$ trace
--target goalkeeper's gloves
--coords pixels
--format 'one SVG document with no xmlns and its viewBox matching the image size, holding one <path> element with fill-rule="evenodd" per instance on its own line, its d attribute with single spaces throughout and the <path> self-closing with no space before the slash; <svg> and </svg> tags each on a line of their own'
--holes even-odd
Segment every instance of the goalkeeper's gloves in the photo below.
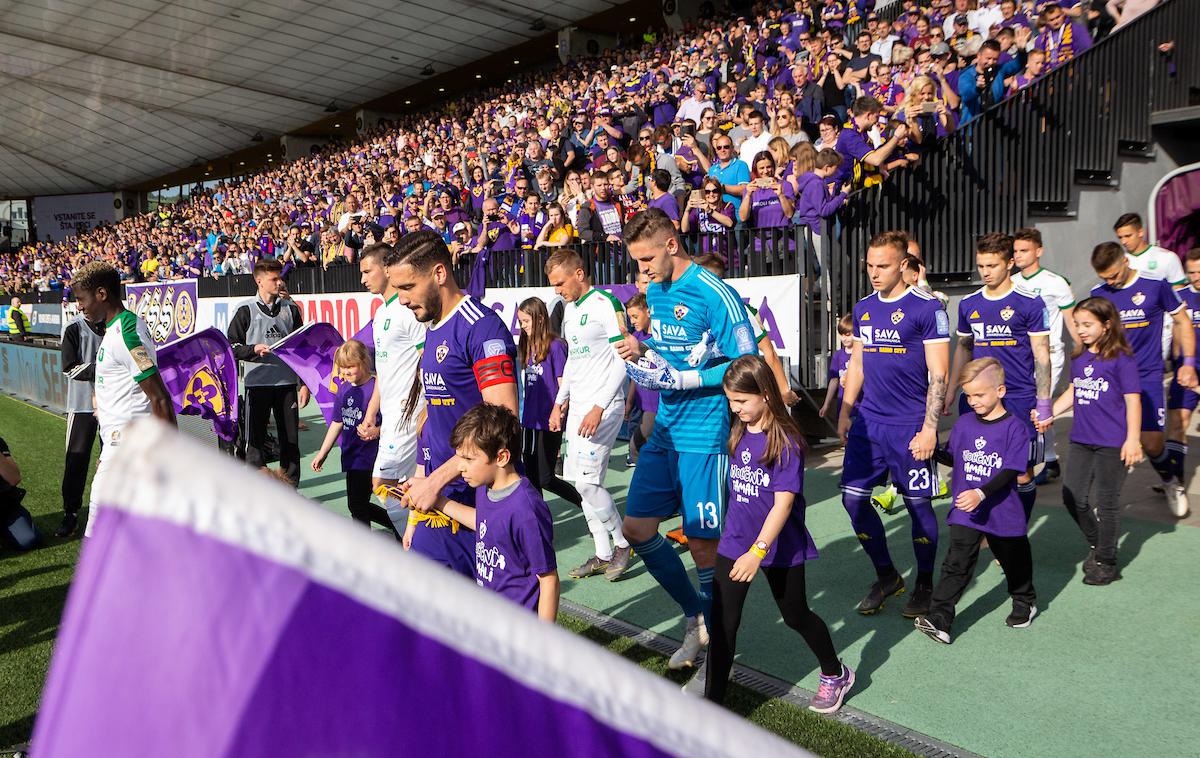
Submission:
<svg viewBox="0 0 1200 758">
<path fill-rule="evenodd" d="M 653 350 L 649 350 L 635 363 L 626 362 L 625 366 L 627 374 L 633 382 L 647 389 L 656 390 L 682 390 L 695 389 L 701 386 L 700 372 L 695 370 L 681 371 L 671 366 Z"/>
</svg>

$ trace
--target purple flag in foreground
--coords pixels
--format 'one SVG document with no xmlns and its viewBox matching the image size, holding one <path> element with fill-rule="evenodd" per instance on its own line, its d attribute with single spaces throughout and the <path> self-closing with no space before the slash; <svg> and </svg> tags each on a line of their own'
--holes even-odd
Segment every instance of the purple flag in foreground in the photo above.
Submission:
<svg viewBox="0 0 1200 758">
<path fill-rule="evenodd" d="M 311 322 L 271 346 L 272 352 L 291 368 L 308 388 L 328 424 L 341 420 L 336 407 L 336 398 L 341 380 L 334 369 L 334 353 L 345 341 L 333 325 L 323 322 Z M 373 357 L 373 325 L 370 322 L 353 337 L 364 342 Z"/>
<path fill-rule="evenodd" d="M 542 621 L 509 601 L 314 504 L 290 490 L 151 419 L 130 425 L 95 498 L 100 507 L 71 590 L 32 742 L 35 756 L 107 755 L 188 758 L 231 756 L 587 756 L 786 756 L 803 754 L 797 748 L 700 699 L 684 696 L 676 687 L 578 636 Z"/>
<path fill-rule="evenodd" d="M 218 329 L 209 328 L 158 348 L 157 353 L 160 374 L 171 397 L 177 414 L 198 415 L 213 422 L 215 432 L 223 440 L 230 442 L 236 438 L 238 413 L 237 364 L 226 335 Z"/>
</svg>

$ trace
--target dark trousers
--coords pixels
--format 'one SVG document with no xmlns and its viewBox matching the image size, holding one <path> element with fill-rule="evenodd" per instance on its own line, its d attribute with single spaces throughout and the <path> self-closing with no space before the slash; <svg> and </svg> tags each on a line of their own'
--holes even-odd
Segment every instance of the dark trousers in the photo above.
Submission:
<svg viewBox="0 0 1200 758">
<path fill-rule="evenodd" d="M 524 429 L 522 461 L 524 465 L 526 477 L 541 491 L 549 491 L 564 500 L 576 506 L 581 506 L 582 498 L 572 485 L 555 475 L 555 466 L 562 439 L 562 432 L 551 432 L 547 430 Z"/>
<path fill-rule="evenodd" d="M 395 527 L 385 508 L 376 503 L 372 502 L 372 470 L 353 470 L 345 472 L 346 480 L 346 493 L 348 509 L 352 518 L 356 521 L 368 526 L 373 523 L 383 526 L 400 539 Z"/>
<path fill-rule="evenodd" d="M 1119 448 L 1094 446 L 1071 442 L 1069 448 L 1069 460 L 1063 483 L 1063 497 L 1065 505 L 1083 533 L 1089 545 L 1095 549 L 1097 561 L 1110 565 L 1117 564 L 1117 545 L 1120 533 L 1120 512 L 1119 495 L 1127 474 L 1127 468 L 1121 460 Z"/>
<path fill-rule="evenodd" d="M 98 430 L 98 423 L 93 412 L 69 412 L 67 418 L 66 450 L 61 490 L 64 514 L 78 514 L 82 506 L 82 500 L 86 484 L 93 446 Z"/>
<path fill-rule="evenodd" d="M 1031 605 L 1035 602 L 1036 596 L 1032 580 L 1032 556 L 1028 536 L 1002 537 L 984 533 L 976 529 L 959 525 L 949 525 L 950 547 L 943 562 L 941 575 L 933 593 L 928 617 L 941 629 L 949 631 L 955 616 L 955 607 L 973 578 L 982 542 L 986 535 L 990 550 L 999 562 L 1007 578 L 1008 592 L 1013 599 Z"/>
<path fill-rule="evenodd" d="M 294 486 L 299 484 L 301 456 L 298 439 L 299 410 L 297 389 L 294 385 L 265 387 L 246 387 L 246 463 L 258 469 L 266 465 L 263 449 L 271 416 L 274 416 L 279 447 L 279 466 Z"/>
<path fill-rule="evenodd" d="M 707 654 L 707 671 L 704 697 L 718 703 L 724 702 L 735 653 L 737 636 L 744 605 L 751 583 L 734 581 L 729 577 L 735 561 L 718 554 L 715 561 L 712 618 L 709 622 L 710 642 Z M 772 567 L 763 569 L 773 596 L 785 623 L 800 634 L 819 662 L 823 673 L 829 676 L 841 675 L 841 664 L 825 622 L 807 606 L 804 564 L 791 567 Z"/>
</svg>

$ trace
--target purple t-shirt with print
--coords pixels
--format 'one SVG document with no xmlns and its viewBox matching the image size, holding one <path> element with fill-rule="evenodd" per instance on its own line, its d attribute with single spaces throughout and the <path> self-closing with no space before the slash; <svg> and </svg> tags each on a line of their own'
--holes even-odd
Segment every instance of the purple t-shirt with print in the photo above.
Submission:
<svg viewBox="0 0 1200 758">
<path fill-rule="evenodd" d="M 848 368 L 851 356 L 851 352 L 839 347 L 834 353 L 830 363 L 828 374 L 828 378 L 831 382 L 836 379 L 839 383 L 837 397 L 841 400 L 844 393 L 844 388 L 842 381 Z"/>
<path fill-rule="evenodd" d="M 680 221 L 680 212 L 678 203 L 672 194 L 667 192 L 649 201 L 648 206 L 652 208 L 657 208 L 663 211 L 672 221 Z"/>
<path fill-rule="evenodd" d="M 542 497 L 527 479 L 522 478 L 515 488 L 498 500 L 492 500 L 497 494 L 481 486 L 475 491 L 476 517 L 476 580 L 479 585 L 497 592 L 524 607 L 536 611 L 540 596 L 538 575 L 557 570 L 553 541 L 552 516 Z"/>
<path fill-rule="evenodd" d="M 1072 360 L 1071 369 L 1073 392 L 1074 421 L 1069 440 L 1080 444 L 1119 448 L 1123 445 L 1127 435 L 1126 412 L 1124 395 L 1141 393 L 1141 381 L 1136 360 L 1125 353 L 1119 353 L 1114 359 L 1104 360 L 1096 353 L 1086 350 Z"/>
<path fill-rule="evenodd" d="M 559 386 L 558 378 L 563 375 L 567 356 L 567 348 L 564 340 L 556 339 L 550 343 L 546 358 L 540 362 L 535 362 L 531 354 L 523 372 L 524 386 L 524 401 L 521 420 L 522 426 L 528 429 L 544 430 L 548 428 L 548 421 Z"/>
<path fill-rule="evenodd" d="M 773 189 L 753 189 L 750 194 L 751 207 L 750 216 L 750 225 L 755 228 L 774 228 L 788 226 L 792 223 L 789 215 L 785 215 L 779 194 Z M 784 196 L 794 203 L 795 197 L 795 192 L 791 183 L 786 181 L 781 184 Z"/>
<path fill-rule="evenodd" d="M 980 488 L 1005 470 L 1025 472 L 1029 456 L 1029 432 L 1026 424 L 1015 416 L 1007 413 L 998 419 L 988 423 L 972 412 L 961 415 L 951 431 L 948 447 L 953 458 L 952 499 L 969 490 Z M 1015 479 L 1009 486 L 985 498 L 974 511 L 968 513 L 952 506 L 947 519 L 947 524 L 965 526 L 999 537 L 1017 537 L 1026 535 L 1027 526 Z"/>
<path fill-rule="evenodd" d="M 374 389 L 376 379 L 372 378 L 362 385 L 356 386 L 347 382 L 340 383 L 335 402 L 341 422 L 343 426 L 338 441 L 341 452 L 341 467 L 343 472 L 352 471 L 372 470 L 378 453 L 378 440 L 363 441 L 357 433 L 357 426 L 362 422 Z M 375 421 L 377 425 L 382 423 L 381 415 L 377 413 Z"/>
<path fill-rule="evenodd" d="M 761 463 L 768 441 L 764 433 L 746 430 L 730 458 L 728 508 L 718 550 L 719 555 L 735 560 L 745 554 L 756 541 L 763 525 L 774 504 L 774 496 L 776 492 L 795 493 L 795 499 L 789 516 L 775 541 L 771 544 L 761 566 L 790 567 L 818 558 L 818 553 L 804 523 L 805 500 L 803 494 L 804 455 L 799 449 L 787 449 L 771 467 Z"/>
</svg>

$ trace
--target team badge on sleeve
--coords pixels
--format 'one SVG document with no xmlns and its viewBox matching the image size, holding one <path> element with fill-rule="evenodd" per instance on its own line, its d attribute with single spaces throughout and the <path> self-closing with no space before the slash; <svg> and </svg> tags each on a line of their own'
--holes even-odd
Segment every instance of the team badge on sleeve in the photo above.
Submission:
<svg viewBox="0 0 1200 758">
<path fill-rule="evenodd" d="M 146 371 L 154 366 L 153 360 L 151 359 L 147 350 L 144 345 L 139 345 L 130 351 L 131 357 L 139 372 Z"/>
<path fill-rule="evenodd" d="M 734 333 L 737 346 L 740 352 L 744 354 L 752 352 L 754 348 L 754 342 L 749 327 L 744 324 L 740 324 L 735 327 Z"/>
<path fill-rule="evenodd" d="M 483 348 L 485 357 L 492 357 L 504 354 L 506 353 L 506 347 L 503 340 L 498 339 L 484 341 Z"/>
<path fill-rule="evenodd" d="M 935 325 L 936 331 L 939 336 L 949 336 L 949 324 L 948 317 L 945 311 L 940 309 L 936 311 L 935 318 Z"/>
</svg>

